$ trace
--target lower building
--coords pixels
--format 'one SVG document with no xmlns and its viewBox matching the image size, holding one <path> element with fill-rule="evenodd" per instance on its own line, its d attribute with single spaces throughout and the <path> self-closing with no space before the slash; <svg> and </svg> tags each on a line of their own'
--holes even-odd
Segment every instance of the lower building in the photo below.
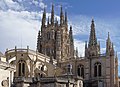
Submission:
<svg viewBox="0 0 120 87">
<path fill-rule="evenodd" d="M 56 60 L 53 60 L 53 64 L 50 63 L 50 58 L 47 56 L 37 52 L 37 51 L 30 50 L 27 46 L 27 49 L 17 49 L 15 46 L 15 49 L 8 50 L 6 51 L 6 55 L 7 61 L 8 63 L 16 66 L 16 68 L 14 72 L 14 78 L 12 84 L 13 87 L 83 87 L 83 78 L 80 77 L 76 75 L 72 74 L 71 67 L 70 70 L 68 66 L 68 68 L 70 72 L 64 72 L 63 69 L 55 65 L 57 64 Z"/>
<path fill-rule="evenodd" d="M 11 85 L 13 81 L 14 74 L 15 70 L 15 66 L 14 65 L 10 65 L 10 64 L 6 62 L 6 58 L 1 52 L 0 54 L 0 87 L 11 87 Z"/>
</svg>

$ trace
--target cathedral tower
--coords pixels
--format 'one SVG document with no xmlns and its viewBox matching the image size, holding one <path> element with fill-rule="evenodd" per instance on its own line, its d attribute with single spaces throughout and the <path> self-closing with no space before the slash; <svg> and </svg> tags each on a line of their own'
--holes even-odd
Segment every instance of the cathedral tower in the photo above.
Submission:
<svg viewBox="0 0 120 87">
<path fill-rule="evenodd" d="M 66 11 L 64 16 L 62 5 L 61 7 L 60 10 L 61 8 L 60 15 L 60 24 L 58 24 L 57 18 L 54 18 L 54 5 L 52 5 L 51 13 L 51 17 L 49 20 L 49 16 L 46 24 L 46 10 L 44 9 L 42 20 L 41 31 L 39 31 L 38 35 L 37 48 L 38 52 L 42 53 L 50 57 L 50 61 L 52 64 L 53 59 L 56 59 L 57 61 L 58 62 L 66 60 L 73 57 L 74 55 L 74 44 L 72 32 L 72 27 L 70 27 L 70 31 L 68 31 L 67 15 L 67 13 Z"/>
<path fill-rule="evenodd" d="M 91 28 L 89 40 L 88 47 L 87 49 L 87 44 L 86 42 L 85 49 L 86 53 L 85 51 L 86 56 L 90 57 L 91 56 L 98 56 L 99 53 L 100 55 L 100 47 L 97 41 L 95 30 L 95 26 L 94 21 L 92 18 Z"/>
</svg>

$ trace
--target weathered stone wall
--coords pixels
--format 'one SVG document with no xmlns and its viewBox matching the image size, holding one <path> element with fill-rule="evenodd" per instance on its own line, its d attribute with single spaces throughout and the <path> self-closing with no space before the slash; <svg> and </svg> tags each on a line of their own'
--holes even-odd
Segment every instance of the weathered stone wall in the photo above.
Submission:
<svg viewBox="0 0 120 87">
<path fill-rule="evenodd" d="M 5 87 L 1 85 L 7 84 L 6 85 L 8 84 L 4 81 L 6 80 L 6 82 L 9 77 L 9 73 L 10 73 L 8 70 L 0 69 L 0 87 Z"/>
</svg>

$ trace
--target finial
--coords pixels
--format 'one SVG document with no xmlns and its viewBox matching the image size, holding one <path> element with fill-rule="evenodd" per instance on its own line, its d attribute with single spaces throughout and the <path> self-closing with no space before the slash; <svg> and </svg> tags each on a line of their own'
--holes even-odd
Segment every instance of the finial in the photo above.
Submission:
<svg viewBox="0 0 120 87">
<path fill-rule="evenodd" d="M 87 48 L 87 41 L 85 41 L 85 48 Z"/>
<path fill-rule="evenodd" d="M 54 24 L 54 5 L 52 4 L 51 16 L 51 24 Z"/>
<path fill-rule="evenodd" d="M 94 19 L 92 17 L 92 23 L 94 23 Z"/>
<path fill-rule="evenodd" d="M 72 25 L 70 25 L 70 31 L 72 31 Z"/>
<path fill-rule="evenodd" d="M 78 57 L 78 48 L 76 46 L 76 57 Z"/>
<path fill-rule="evenodd" d="M 54 4 L 52 2 L 52 11 L 54 11 Z"/>
<path fill-rule="evenodd" d="M 65 10 L 65 24 L 67 24 L 67 12 Z"/>
<path fill-rule="evenodd" d="M 57 26 L 58 25 L 58 21 L 56 16 L 55 21 L 55 25 Z"/>
<path fill-rule="evenodd" d="M 61 13 L 62 11 L 62 4 L 61 6 Z"/>
<path fill-rule="evenodd" d="M 62 9 L 62 5 L 61 6 L 60 18 L 60 23 L 61 25 L 64 24 L 64 17 Z"/>
<path fill-rule="evenodd" d="M 116 58 L 118 58 L 117 55 L 117 50 L 116 53 Z"/>
<path fill-rule="evenodd" d="M 112 47 L 114 50 L 114 46 L 112 42 Z"/>
<path fill-rule="evenodd" d="M 44 6 L 44 10 L 42 20 L 42 26 L 45 26 L 46 20 L 46 11 Z"/>
<path fill-rule="evenodd" d="M 93 29 L 95 25 L 94 24 L 94 20 L 93 17 L 91 23 L 92 21 L 91 26 L 92 30 Z"/>
</svg>

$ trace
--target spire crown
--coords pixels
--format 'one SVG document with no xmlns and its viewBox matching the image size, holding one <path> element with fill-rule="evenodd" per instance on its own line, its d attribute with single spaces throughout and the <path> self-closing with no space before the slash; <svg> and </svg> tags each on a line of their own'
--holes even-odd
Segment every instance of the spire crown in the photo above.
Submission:
<svg viewBox="0 0 120 87">
<path fill-rule="evenodd" d="M 70 24 L 70 31 L 72 31 L 72 26 Z"/>
<path fill-rule="evenodd" d="M 44 10 L 42 20 L 42 26 L 45 26 L 46 20 L 46 9 L 44 7 Z"/>
<path fill-rule="evenodd" d="M 91 23 L 91 27 L 93 30 L 95 26 L 94 23 L 94 19 L 92 19 Z"/>
<path fill-rule="evenodd" d="M 49 17 L 48 15 L 48 20 L 47 24 L 49 25 Z"/>
<path fill-rule="evenodd" d="M 63 14 L 62 5 L 61 6 L 61 14 Z"/>
<path fill-rule="evenodd" d="M 55 21 L 55 25 L 58 26 L 58 21 L 56 16 Z"/>
<path fill-rule="evenodd" d="M 76 46 L 76 57 L 78 57 L 78 48 Z"/>
<path fill-rule="evenodd" d="M 65 10 L 65 24 L 67 24 L 67 12 Z"/>
<path fill-rule="evenodd" d="M 85 41 L 85 48 L 87 48 L 87 41 Z"/>
<path fill-rule="evenodd" d="M 54 24 L 54 5 L 52 4 L 51 16 L 51 24 Z"/>
<path fill-rule="evenodd" d="M 108 39 L 106 39 L 110 41 L 110 35 L 108 31 Z"/>
<path fill-rule="evenodd" d="M 95 28 L 94 21 L 92 18 L 91 28 L 89 41 L 89 46 L 93 46 L 97 45 L 97 40 L 95 32 Z"/>
<path fill-rule="evenodd" d="M 72 30 L 72 26 L 70 26 L 69 35 L 71 45 L 72 44 L 74 44 L 73 35 Z"/>
<path fill-rule="evenodd" d="M 117 62 L 118 61 L 118 57 L 117 52 L 116 50 L 116 57 L 115 55 L 116 61 Z"/>
<path fill-rule="evenodd" d="M 63 24 L 64 22 L 64 17 L 62 8 L 62 4 L 61 6 L 61 10 L 60 15 L 60 24 Z"/>
</svg>

